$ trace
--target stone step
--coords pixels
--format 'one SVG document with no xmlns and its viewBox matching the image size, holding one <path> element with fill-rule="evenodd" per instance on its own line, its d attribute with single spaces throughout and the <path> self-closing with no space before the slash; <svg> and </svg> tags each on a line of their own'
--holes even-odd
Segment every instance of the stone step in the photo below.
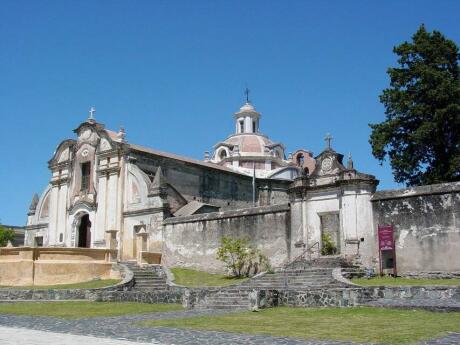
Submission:
<svg viewBox="0 0 460 345">
<path fill-rule="evenodd" d="M 143 276 L 139 277 L 140 276 L 136 277 L 135 275 L 134 279 L 137 280 L 154 281 L 165 282 L 166 280 L 166 279 L 158 277 L 147 277 Z"/>
</svg>

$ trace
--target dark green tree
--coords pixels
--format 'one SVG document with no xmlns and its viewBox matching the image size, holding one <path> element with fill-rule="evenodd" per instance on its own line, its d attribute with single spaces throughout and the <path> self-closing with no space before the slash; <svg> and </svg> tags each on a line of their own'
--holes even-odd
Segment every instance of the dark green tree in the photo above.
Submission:
<svg viewBox="0 0 460 345">
<path fill-rule="evenodd" d="M 0 247 L 3 247 L 7 245 L 8 243 L 8 241 L 12 241 L 13 240 L 15 235 L 13 230 L 7 228 L 0 224 Z"/>
<path fill-rule="evenodd" d="M 456 44 L 437 31 L 428 32 L 423 24 L 412 38 L 412 42 L 406 42 L 394 48 L 393 52 L 398 56 L 398 67 L 388 69 L 390 80 L 390 87 L 384 90 L 379 99 L 385 107 L 386 120 L 378 124 L 370 124 L 372 131 L 369 141 L 372 147 L 373 154 L 381 163 L 388 155 L 396 182 L 411 186 L 460 180 L 460 88 L 459 49 Z"/>
</svg>

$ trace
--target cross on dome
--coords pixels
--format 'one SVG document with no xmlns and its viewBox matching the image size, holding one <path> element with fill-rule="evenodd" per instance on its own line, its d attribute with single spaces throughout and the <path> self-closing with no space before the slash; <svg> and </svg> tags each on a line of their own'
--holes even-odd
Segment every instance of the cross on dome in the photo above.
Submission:
<svg viewBox="0 0 460 345">
<path fill-rule="evenodd" d="M 246 87 L 244 93 L 246 97 L 246 103 L 250 103 L 249 97 L 250 89 L 249 91 L 248 87 Z"/>
<path fill-rule="evenodd" d="M 94 114 L 96 111 L 95 107 L 93 106 L 92 105 L 89 111 L 89 120 L 94 120 Z"/>
<path fill-rule="evenodd" d="M 324 139 L 326 142 L 327 146 L 326 148 L 330 150 L 331 148 L 331 142 L 333 139 L 333 138 L 328 132 L 326 136 Z"/>
</svg>

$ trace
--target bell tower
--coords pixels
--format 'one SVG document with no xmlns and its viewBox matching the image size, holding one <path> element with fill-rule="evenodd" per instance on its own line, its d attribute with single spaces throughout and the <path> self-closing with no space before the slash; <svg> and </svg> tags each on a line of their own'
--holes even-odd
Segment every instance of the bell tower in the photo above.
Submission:
<svg viewBox="0 0 460 345">
<path fill-rule="evenodd" d="M 246 99 L 245 104 L 241 107 L 239 111 L 235 113 L 236 127 L 236 134 L 244 134 L 259 133 L 259 120 L 261 116 L 256 110 L 254 106 L 251 103 L 249 99 L 249 90 L 247 87 L 245 91 Z"/>
</svg>

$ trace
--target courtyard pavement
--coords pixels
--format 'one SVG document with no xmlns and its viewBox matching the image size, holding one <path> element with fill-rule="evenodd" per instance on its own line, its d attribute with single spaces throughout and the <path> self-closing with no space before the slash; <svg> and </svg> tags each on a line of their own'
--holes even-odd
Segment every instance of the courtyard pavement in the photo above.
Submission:
<svg viewBox="0 0 460 345">
<path fill-rule="evenodd" d="M 165 327 L 147 328 L 140 327 L 134 324 L 137 321 L 206 315 L 211 316 L 229 312 L 220 310 L 192 310 L 190 311 L 183 311 L 143 314 L 125 316 L 71 320 L 54 318 L 11 315 L 0 315 L 0 344 L 5 345 L 102 345 L 143 345 L 147 344 L 162 345 L 225 345 L 229 344 L 242 345 L 276 344 L 285 345 L 343 345 L 356 343 L 317 341 L 313 340 L 309 341 L 282 337 L 259 336 L 231 333 L 185 329 L 178 329 Z M 432 341 L 422 343 L 428 345 L 442 344 L 449 345 L 460 345 L 460 333 L 453 333 L 446 337 Z"/>
</svg>

